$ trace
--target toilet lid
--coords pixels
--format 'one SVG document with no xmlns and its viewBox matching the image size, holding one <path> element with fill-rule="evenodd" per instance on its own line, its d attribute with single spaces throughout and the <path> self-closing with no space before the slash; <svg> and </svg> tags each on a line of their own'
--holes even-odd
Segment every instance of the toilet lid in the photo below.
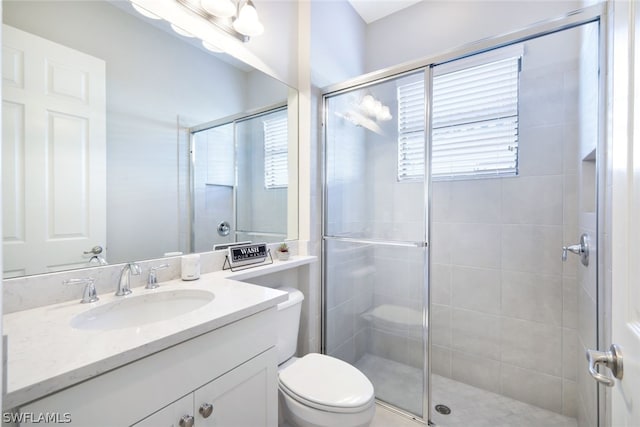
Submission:
<svg viewBox="0 0 640 427">
<path fill-rule="evenodd" d="M 279 376 L 279 381 L 293 398 L 298 397 L 316 407 L 333 409 L 341 413 L 340 408 L 349 409 L 355 409 L 366 406 L 372 402 L 374 395 L 373 386 L 366 376 L 354 367 L 343 361 L 332 357 L 315 353 L 311 353 L 299 359 L 291 365 L 280 371 Z"/>
</svg>

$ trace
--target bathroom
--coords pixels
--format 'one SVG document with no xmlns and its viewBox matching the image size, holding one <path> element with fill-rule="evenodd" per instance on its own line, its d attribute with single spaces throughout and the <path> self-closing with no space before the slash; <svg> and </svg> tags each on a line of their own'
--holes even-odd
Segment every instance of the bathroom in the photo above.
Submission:
<svg viewBox="0 0 640 427">
<path fill-rule="evenodd" d="M 137 37 L 129 26 L 140 18 L 115 3 L 102 5 L 121 17 L 121 28 L 110 36 L 116 41 L 93 50 L 90 37 L 67 36 L 52 23 L 75 19 L 54 6 L 46 15 L 19 10 L 11 1 L 3 3 L 5 23 L 106 60 L 106 136 L 120 145 L 107 147 L 104 220 L 107 266 L 38 275 L 5 273 L 3 304 L 5 314 L 80 299 L 81 288 L 61 285 L 63 280 L 95 276 L 98 296 L 113 294 L 123 263 L 137 260 L 144 274 L 130 277 L 134 292 L 145 285 L 147 269 L 157 268 L 158 283 L 180 279 L 180 253 L 199 252 L 202 276 L 222 270 L 225 253 L 210 248 L 231 239 L 218 233 L 222 220 L 227 221 L 237 241 L 266 241 L 273 252 L 284 239 L 294 256 L 292 264 L 273 262 L 278 271 L 247 275 L 244 280 L 264 287 L 297 287 L 304 295 L 296 354 L 323 352 L 356 365 L 369 376 L 357 350 L 417 369 L 416 392 L 407 398 L 371 377 L 379 403 L 373 425 L 410 425 L 431 420 L 437 425 L 463 425 L 465 412 L 478 425 L 524 425 L 452 399 L 463 392 L 444 393 L 437 380 L 443 377 L 541 409 L 539 416 L 559 416 L 570 425 L 625 425 L 611 420 L 633 410 L 627 398 L 637 384 L 632 379 L 610 388 L 598 386 L 588 373 L 584 349 L 608 350 L 614 329 L 612 276 L 626 268 L 625 257 L 612 257 L 610 248 L 625 249 L 627 231 L 612 227 L 611 215 L 623 219 L 622 196 L 612 184 L 625 182 L 611 167 L 616 158 L 613 146 L 628 108 L 615 102 L 627 92 L 611 82 L 617 69 L 625 80 L 626 56 L 611 48 L 625 28 L 627 2 L 608 3 L 500 1 L 420 2 L 367 23 L 348 1 L 255 2 L 266 31 L 243 44 L 222 38 L 207 26 L 177 13 L 168 15 L 173 23 L 226 50 L 229 54 L 208 54 L 198 46 L 197 54 L 187 57 L 170 31 L 155 32 L 171 65 L 188 75 L 175 79 L 159 61 L 149 85 L 127 85 L 127 75 L 144 76 L 153 37 Z M 445 63 L 517 44 L 525 44 L 521 55 L 518 177 L 395 183 L 396 155 L 363 126 L 352 127 L 355 136 L 345 139 L 331 127 L 340 100 L 372 94 L 385 102 L 396 117 L 391 83 L 416 73 L 423 83 Z M 257 199 L 244 204 L 240 187 L 231 189 L 222 181 L 195 189 L 200 148 L 189 151 L 190 138 L 229 124 L 239 136 L 243 125 L 285 105 L 289 122 L 288 186 L 272 200 Z M 379 306 L 404 306 L 420 312 L 388 344 L 389 325 L 375 326 L 373 306 L 362 307 L 347 320 L 372 342 L 353 341 L 351 355 L 334 348 L 336 328 L 346 335 L 352 326 L 331 310 L 349 300 L 344 293 L 372 286 L 365 298 Z M 577 244 L 583 231 L 591 235 L 591 263 L 584 270 L 573 252 L 562 263 L 562 247 Z M 14 224 L 4 210 L 5 259 L 14 255 L 9 245 Z M 47 31 L 29 27 L 33 15 L 49 21 Z M 131 60 L 124 48 L 138 47 L 141 61 Z M 228 205 L 230 213 L 219 221 L 214 208 Z M 206 224 L 206 238 L 198 245 L 200 219 Z M 544 146 L 532 150 L 532 128 Z M 211 79 L 194 85 L 199 68 Z M 110 114 L 124 112 L 132 115 L 114 123 Z M 450 407 L 449 416 L 434 410 L 438 403 Z M 235 166 L 238 182 L 244 169 L 240 157 Z M 545 195 L 539 204 L 528 195 L 536 191 Z M 633 378 L 634 362 L 629 363 L 624 378 Z M 211 65 L 208 57 L 222 58 L 223 65 Z M 157 12 L 151 0 L 136 2 Z M 118 72 L 122 80 L 109 80 L 110 72 Z M 392 120 L 381 127 L 393 134 Z M 78 25 L 78 31 L 90 31 L 91 25 Z M 406 304 L 397 297 L 402 292 L 411 302 Z M 135 138 L 147 145 L 130 145 Z M 4 160 L 3 171 L 13 170 Z"/>
</svg>

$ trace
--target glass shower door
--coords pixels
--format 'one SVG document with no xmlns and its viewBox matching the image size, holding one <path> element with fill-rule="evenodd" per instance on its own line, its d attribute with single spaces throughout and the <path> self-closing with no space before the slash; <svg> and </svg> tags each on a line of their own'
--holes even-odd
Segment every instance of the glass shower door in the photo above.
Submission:
<svg viewBox="0 0 640 427">
<path fill-rule="evenodd" d="M 377 399 L 419 417 L 426 413 L 427 368 L 426 323 L 427 312 L 426 269 L 426 215 L 424 167 L 424 139 L 425 129 L 424 90 L 416 90 L 416 83 L 424 83 L 425 73 L 420 71 L 325 97 L 326 140 L 325 153 L 324 280 L 324 352 L 358 367 L 373 382 Z"/>
</svg>

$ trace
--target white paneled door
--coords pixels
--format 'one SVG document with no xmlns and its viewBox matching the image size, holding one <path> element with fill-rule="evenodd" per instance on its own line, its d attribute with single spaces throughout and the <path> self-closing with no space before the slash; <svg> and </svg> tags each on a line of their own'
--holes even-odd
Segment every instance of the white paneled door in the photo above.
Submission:
<svg viewBox="0 0 640 427">
<path fill-rule="evenodd" d="M 97 245 L 106 245 L 106 132 L 105 61 L 3 24 L 3 106 L 2 163 L 4 272 L 7 277 L 61 270 L 87 265 L 88 257 L 82 253 Z"/>
</svg>

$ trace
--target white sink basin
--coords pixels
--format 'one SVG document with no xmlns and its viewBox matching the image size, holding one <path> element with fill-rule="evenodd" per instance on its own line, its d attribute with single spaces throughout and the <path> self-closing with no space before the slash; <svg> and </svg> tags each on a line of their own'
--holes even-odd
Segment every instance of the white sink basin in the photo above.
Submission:
<svg viewBox="0 0 640 427">
<path fill-rule="evenodd" d="M 211 302 L 215 297 L 213 293 L 205 290 L 191 289 L 160 291 L 135 296 L 122 297 L 107 304 L 96 307 L 73 317 L 70 323 L 72 328 L 88 330 L 102 330 L 117 329 L 142 325 L 173 318 L 197 309 Z"/>
</svg>

